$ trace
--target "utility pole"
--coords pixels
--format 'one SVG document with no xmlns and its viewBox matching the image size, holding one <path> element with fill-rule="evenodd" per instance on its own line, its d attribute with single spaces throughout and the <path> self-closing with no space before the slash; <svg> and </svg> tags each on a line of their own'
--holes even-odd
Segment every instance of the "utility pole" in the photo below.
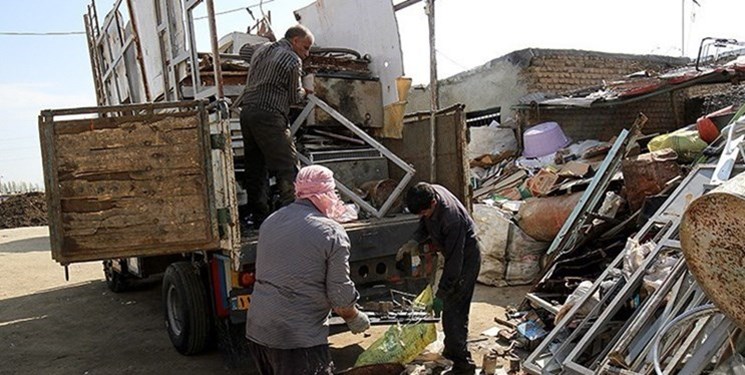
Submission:
<svg viewBox="0 0 745 375">
<path fill-rule="evenodd" d="M 427 0 L 425 11 L 428 17 L 430 52 L 430 95 L 431 93 L 430 103 L 430 182 L 436 182 L 436 114 L 439 108 L 439 101 L 436 54 L 435 39 L 435 0 Z"/>
<path fill-rule="evenodd" d="M 681 56 L 685 58 L 685 1 L 687 0 L 682 0 L 681 3 Z"/>
</svg>

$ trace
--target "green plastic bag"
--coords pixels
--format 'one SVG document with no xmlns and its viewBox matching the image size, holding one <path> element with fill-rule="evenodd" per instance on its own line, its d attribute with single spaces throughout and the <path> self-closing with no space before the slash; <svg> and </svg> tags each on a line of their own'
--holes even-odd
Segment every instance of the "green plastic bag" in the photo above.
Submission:
<svg viewBox="0 0 745 375">
<path fill-rule="evenodd" d="M 693 129 L 683 128 L 670 133 L 657 136 L 652 139 L 648 144 L 648 149 L 652 152 L 667 148 L 673 149 L 678 155 L 678 160 L 685 162 L 691 162 L 709 145 L 699 137 L 697 130 Z"/>
<path fill-rule="evenodd" d="M 358 357 L 354 367 L 374 364 L 391 363 L 398 363 L 405 364 L 410 362 L 420 354 L 428 345 L 436 340 L 437 336 L 436 327 L 434 323 L 418 323 L 406 325 L 392 325 L 386 332 Z M 430 309 L 433 302 L 433 292 L 431 286 L 427 286 L 414 301 L 414 305 Z"/>
</svg>

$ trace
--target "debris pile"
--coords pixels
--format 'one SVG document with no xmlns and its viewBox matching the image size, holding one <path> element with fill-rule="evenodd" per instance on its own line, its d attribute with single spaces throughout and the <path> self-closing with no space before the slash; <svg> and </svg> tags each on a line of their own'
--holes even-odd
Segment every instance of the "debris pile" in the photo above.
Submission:
<svg viewBox="0 0 745 375">
<path fill-rule="evenodd" d="M 736 242 L 740 232 L 726 232 L 730 238 L 702 245 L 707 236 L 699 229 L 686 228 L 685 223 L 708 222 L 701 218 L 695 218 L 685 210 L 715 186 L 723 186 L 719 191 L 739 197 L 745 196 L 745 174 L 736 177 L 745 167 L 739 160 L 745 155 L 745 106 L 736 113 L 730 110 L 724 127 L 700 119 L 697 123 L 666 134 L 645 136 L 641 132 L 647 119 L 642 113 L 629 131 L 623 130 L 614 140 L 594 146 L 601 158 L 588 157 L 586 152 L 565 152 L 558 146 L 556 152 L 544 158 L 514 158 L 499 168 L 497 181 L 509 181 L 517 193 L 506 197 L 487 187 L 473 213 L 487 238 L 485 242 L 485 264 L 496 264 L 490 258 L 503 259 L 506 264 L 527 259 L 510 255 L 511 243 L 525 243 L 526 238 L 546 245 L 542 252 L 534 252 L 536 282 L 521 304 L 495 319 L 497 326 L 491 330 L 497 340 L 484 364 L 496 362 L 504 369 L 510 368 L 510 358 L 520 357 L 522 370 L 532 374 L 582 373 L 649 373 L 657 365 L 667 372 L 699 373 L 729 359 L 730 338 L 736 337 L 736 315 L 725 316 L 709 303 L 728 297 L 738 288 L 724 288 L 714 296 L 704 293 L 718 277 L 696 275 L 711 269 L 726 273 L 728 266 L 689 267 L 693 251 L 697 261 L 712 263 L 723 260 L 721 252 L 709 251 L 709 247 Z M 572 168 L 578 175 L 561 175 L 560 171 L 571 163 L 580 163 L 588 168 Z M 581 185 L 574 194 L 563 191 L 561 185 Z M 513 275 L 504 271 L 507 286 Z M 569 162 L 562 163 L 563 155 L 572 155 Z M 740 214 L 724 212 L 724 216 L 735 217 Z M 486 272 L 494 272 L 494 267 L 486 266 Z M 503 175 L 508 166 L 513 170 Z M 706 319 L 697 323 L 695 317 Z"/>
<path fill-rule="evenodd" d="M 44 193 L 36 192 L 23 194 L 11 195 L 4 200 L 0 201 L 0 229 L 34 226 L 43 226 L 48 224 L 47 217 L 47 208 Z"/>
</svg>

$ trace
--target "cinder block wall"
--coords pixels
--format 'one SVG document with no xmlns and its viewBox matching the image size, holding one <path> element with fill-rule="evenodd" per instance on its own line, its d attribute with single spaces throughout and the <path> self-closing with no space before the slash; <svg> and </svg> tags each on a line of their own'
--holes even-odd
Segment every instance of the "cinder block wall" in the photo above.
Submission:
<svg viewBox="0 0 745 375">
<path fill-rule="evenodd" d="M 502 107 L 502 122 L 515 113 L 509 108 L 520 103 L 520 99 L 529 94 L 538 93 L 558 94 L 594 86 L 600 86 L 603 80 L 612 80 L 640 70 L 662 71 L 688 63 L 687 59 L 661 56 L 617 54 L 575 50 L 526 49 L 510 53 L 469 71 L 463 72 L 439 82 L 440 102 L 441 108 L 457 103 L 465 104 L 468 111 L 497 107 Z M 410 94 L 407 112 L 424 111 L 429 109 L 429 89 L 413 88 Z"/>
</svg>

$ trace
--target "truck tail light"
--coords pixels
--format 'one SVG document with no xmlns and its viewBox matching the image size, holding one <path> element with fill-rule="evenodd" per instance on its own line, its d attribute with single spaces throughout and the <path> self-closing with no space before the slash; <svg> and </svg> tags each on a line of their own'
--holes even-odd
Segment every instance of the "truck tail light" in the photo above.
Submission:
<svg viewBox="0 0 745 375">
<path fill-rule="evenodd" d="M 239 275 L 238 282 L 239 280 L 239 285 L 245 288 L 248 288 L 252 286 L 255 282 L 255 274 L 252 272 L 240 272 Z"/>
</svg>

